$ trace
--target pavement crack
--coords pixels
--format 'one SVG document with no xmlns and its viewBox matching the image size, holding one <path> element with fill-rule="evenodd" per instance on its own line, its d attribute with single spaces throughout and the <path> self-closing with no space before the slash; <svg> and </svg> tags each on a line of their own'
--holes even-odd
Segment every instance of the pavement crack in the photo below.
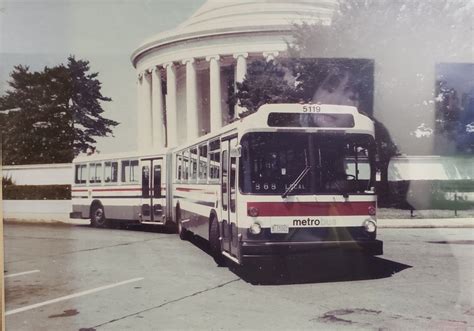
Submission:
<svg viewBox="0 0 474 331">
<path fill-rule="evenodd" d="M 198 291 L 188 295 L 180 297 L 176 299 L 165 302 L 159 305 L 148 308 L 134 313 L 128 314 L 119 318 L 113 319 L 107 322 L 95 326 L 92 328 L 98 328 L 108 324 L 110 324 L 124 319 L 138 315 L 152 310 L 159 309 L 167 305 L 175 303 L 198 295 L 218 289 L 230 284 L 242 280 L 239 278 L 234 279 L 213 287 Z"/>
</svg>

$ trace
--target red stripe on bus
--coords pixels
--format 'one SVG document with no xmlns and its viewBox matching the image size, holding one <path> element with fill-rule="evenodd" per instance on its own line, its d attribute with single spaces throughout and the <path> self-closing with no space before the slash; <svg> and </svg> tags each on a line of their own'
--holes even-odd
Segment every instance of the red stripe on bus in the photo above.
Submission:
<svg viewBox="0 0 474 331">
<path fill-rule="evenodd" d="M 85 189 L 73 189 L 70 191 L 75 192 L 86 192 L 89 190 Z"/>
<path fill-rule="evenodd" d="M 177 186 L 176 191 L 188 192 L 195 191 L 203 191 L 205 192 L 201 192 L 205 194 L 210 194 L 214 195 L 214 192 L 209 191 L 205 191 L 203 190 L 205 189 L 193 188 L 189 188 L 178 187 Z"/>
<path fill-rule="evenodd" d="M 368 215 L 368 210 L 370 206 L 375 207 L 375 202 L 342 202 L 338 203 L 326 202 L 249 202 L 247 205 L 247 210 L 253 207 L 258 209 L 258 216 L 333 216 Z"/>
<path fill-rule="evenodd" d="M 111 189 L 107 188 L 109 189 L 94 189 L 91 191 L 96 192 L 102 192 L 115 191 L 113 192 L 120 191 L 140 191 L 143 189 L 139 188 L 109 188 Z"/>
</svg>

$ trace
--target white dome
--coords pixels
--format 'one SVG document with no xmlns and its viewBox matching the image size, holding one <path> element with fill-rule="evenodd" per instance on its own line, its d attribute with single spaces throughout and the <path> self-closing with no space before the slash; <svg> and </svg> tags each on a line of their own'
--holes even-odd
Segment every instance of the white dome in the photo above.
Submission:
<svg viewBox="0 0 474 331">
<path fill-rule="evenodd" d="M 337 6 L 337 0 L 295 0 L 291 1 L 285 0 L 209 0 L 191 16 L 191 17 L 174 29 L 156 35 L 145 42 L 132 54 L 132 61 L 135 65 L 138 56 L 152 49 L 171 43 L 202 37 L 216 35 L 270 31 L 289 31 L 294 24 L 300 24 L 304 22 L 310 23 L 329 24 L 332 16 Z"/>
</svg>

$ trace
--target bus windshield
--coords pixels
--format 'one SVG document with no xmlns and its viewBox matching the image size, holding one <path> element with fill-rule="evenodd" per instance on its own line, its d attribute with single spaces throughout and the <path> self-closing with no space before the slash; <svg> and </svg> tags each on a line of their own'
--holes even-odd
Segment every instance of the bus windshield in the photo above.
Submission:
<svg viewBox="0 0 474 331">
<path fill-rule="evenodd" d="M 372 193 L 375 180 L 374 149 L 374 139 L 370 135 L 362 134 L 332 133 L 297 133 L 263 132 L 245 134 L 241 141 L 242 149 L 239 181 L 241 193 L 290 195 L 301 194 L 363 194 Z"/>
</svg>

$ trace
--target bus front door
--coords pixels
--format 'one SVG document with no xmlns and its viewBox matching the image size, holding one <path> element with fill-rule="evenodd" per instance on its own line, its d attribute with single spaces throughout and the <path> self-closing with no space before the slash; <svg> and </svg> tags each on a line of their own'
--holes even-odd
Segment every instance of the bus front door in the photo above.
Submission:
<svg viewBox="0 0 474 331">
<path fill-rule="evenodd" d="M 162 188 L 164 179 L 163 174 L 163 158 L 157 159 L 150 159 L 142 162 L 142 221 L 149 222 L 163 222 L 165 216 L 164 212 L 166 202 L 165 195 Z"/>
<path fill-rule="evenodd" d="M 236 198 L 237 194 L 236 187 L 236 180 L 237 158 L 230 153 L 233 146 L 235 146 L 237 142 L 237 138 L 233 138 L 222 142 L 222 174 L 221 178 L 222 206 L 222 221 L 221 225 L 222 247 L 224 251 L 226 251 L 232 255 L 237 256 L 238 252 L 238 230 L 236 214 Z"/>
</svg>

